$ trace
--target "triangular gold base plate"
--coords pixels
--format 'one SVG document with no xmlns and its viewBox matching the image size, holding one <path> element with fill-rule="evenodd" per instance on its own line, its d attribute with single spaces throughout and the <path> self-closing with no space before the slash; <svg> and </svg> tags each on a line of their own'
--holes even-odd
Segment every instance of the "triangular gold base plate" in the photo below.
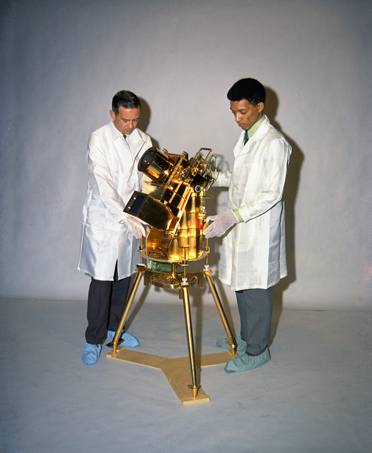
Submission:
<svg viewBox="0 0 372 453">
<path fill-rule="evenodd" d="M 209 396 L 205 394 L 203 390 L 199 387 L 196 398 L 193 397 L 190 383 L 191 379 L 190 374 L 190 362 L 189 357 L 177 358 L 171 359 L 159 356 L 149 354 L 133 350 L 129 350 L 119 346 L 116 353 L 112 351 L 107 353 L 107 357 L 114 359 L 137 364 L 153 368 L 160 369 L 164 374 L 182 404 L 186 405 L 195 403 L 211 401 Z M 232 358 L 231 352 L 227 351 L 222 353 L 209 354 L 195 357 L 195 365 L 198 370 L 203 367 L 222 365 Z"/>
</svg>

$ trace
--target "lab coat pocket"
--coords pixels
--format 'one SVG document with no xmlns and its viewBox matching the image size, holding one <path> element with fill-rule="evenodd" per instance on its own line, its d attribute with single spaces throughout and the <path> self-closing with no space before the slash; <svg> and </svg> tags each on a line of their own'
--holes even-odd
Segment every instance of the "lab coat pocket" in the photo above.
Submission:
<svg viewBox="0 0 372 453">
<path fill-rule="evenodd" d="M 86 228 L 86 234 L 92 238 L 100 241 L 103 239 L 104 235 L 106 220 L 106 214 L 107 212 L 105 208 L 94 206 L 90 206 L 87 211 Z"/>
<path fill-rule="evenodd" d="M 254 247 L 257 240 L 257 236 L 259 235 L 260 227 L 260 218 L 256 219 L 253 219 L 246 223 L 238 224 L 237 229 L 236 243 L 236 247 L 238 251 L 250 251 Z"/>
</svg>

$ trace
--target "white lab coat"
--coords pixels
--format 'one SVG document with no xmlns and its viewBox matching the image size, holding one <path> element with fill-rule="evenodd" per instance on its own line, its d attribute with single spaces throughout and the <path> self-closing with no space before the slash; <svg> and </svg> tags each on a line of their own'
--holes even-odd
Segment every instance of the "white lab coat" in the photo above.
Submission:
<svg viewBox="0 0 372 453">
<path fill-rule="evenodd" d="M 90 136 L 87 155 L 88 167 L 88 187 L 82 214 L 82 223 L 80 251 L 78 263 L 78 269 L 98 280 L 113 280 L 116 261 L 118 265 L 118 278 L 122 279 L 133 274 L 139 261 L 138 249 L 140 242 L 124 224 L 120 223 L 126 215 L 123 210 L 134 190 L 141 190 L 143 174 L 138 171 L 137 167 L 140 157 L 151 145 L 151 138 L 137 128 L 124 140 L 123 136 L 115 127 L 112 121 L 96 131 Z"/>
<path fill-rule="evenodd" d="M 246 289 L 259 288 L 266 289 L 276 284 L 279 280 L 287 275 L 285 237 L 285 217 L 283 197 L 283 192 L 291 151 L 291 147 L 284 137 L 270 124 L 269 120 L 266 116 L 263 122 L 244 147 L 244 132 L 243 130 L 234 148 L 235 159 L 232 172 L 228 171 L 219 174 L 214 186 L 229 186 L 228 208 L 238 210 L 244 221 L 235 225 L 224 237 L 219 265 L 219 279 L 230 286 L 235 291 Z"/>
</svg>

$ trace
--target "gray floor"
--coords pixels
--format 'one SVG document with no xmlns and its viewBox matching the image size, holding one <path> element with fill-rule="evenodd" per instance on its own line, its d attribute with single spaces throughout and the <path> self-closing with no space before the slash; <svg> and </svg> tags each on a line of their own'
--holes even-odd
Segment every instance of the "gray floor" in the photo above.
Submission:
<svg viewBox="0 0 372 453">
<path fill-rule="evenodd" d="M 372 452 L 372 405 L 371 376 L 372 312 L 360 312 L 275 310 L 273 322 L 272 360 L 255 371 L 227 375 L 222 366 L 203 368 L 201 375 L 202 388 L 211 398 L 211 402 L 182 406 L 161 371 L 106 358 L 104 353 L 96 366 L 86 368 L 81 361 L 85 322 L 85 303 L 72 301 L 0 300 L 1 369 L 0 452 L 209 452 Z M 140 339 L 142 351 L 168 357 L 187 357 L 183 310 L 181 305 L 159 305 L 145 303 L 135 306 L 130 318 L 130 331 Z M 197 353 L 218 352 L 213 343 L 225 333 L 216 308 L 212 306 L 196 306 L 192 310 Z M 227 311 L 235 327 L 239 328 L 237 311 L 233 309 Z"/>
</svg>

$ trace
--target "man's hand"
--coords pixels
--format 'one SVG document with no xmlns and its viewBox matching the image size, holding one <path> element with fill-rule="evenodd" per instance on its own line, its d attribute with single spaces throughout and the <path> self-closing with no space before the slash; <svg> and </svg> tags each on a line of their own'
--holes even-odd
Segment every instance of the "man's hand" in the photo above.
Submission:
<svg viewBox="0 0 372 453">
<path fill-rule="evenodd" d="M 130 215 L 126 215 L 124 219 L 123 218 L 123 223 L 131 230 L 133 234 L 138 240 L 142 237 L 140 236 L 146 236 L 146 231 L 142 223 L 136 218 Z"/>
<path fill-rule="evenodd" d="M 239 220 L 236 216 L 233 210 L 229 209 L 229 210 L 223 213 L 215 216 L 208 216 L 206 220 L 209 221 L 213 221 L 213 223 L 207 227 L 204 231 L 204 235 L 206 238 L 219 237 L 223 235 L 230 227 L 239 222 Z"/>
</svg>

